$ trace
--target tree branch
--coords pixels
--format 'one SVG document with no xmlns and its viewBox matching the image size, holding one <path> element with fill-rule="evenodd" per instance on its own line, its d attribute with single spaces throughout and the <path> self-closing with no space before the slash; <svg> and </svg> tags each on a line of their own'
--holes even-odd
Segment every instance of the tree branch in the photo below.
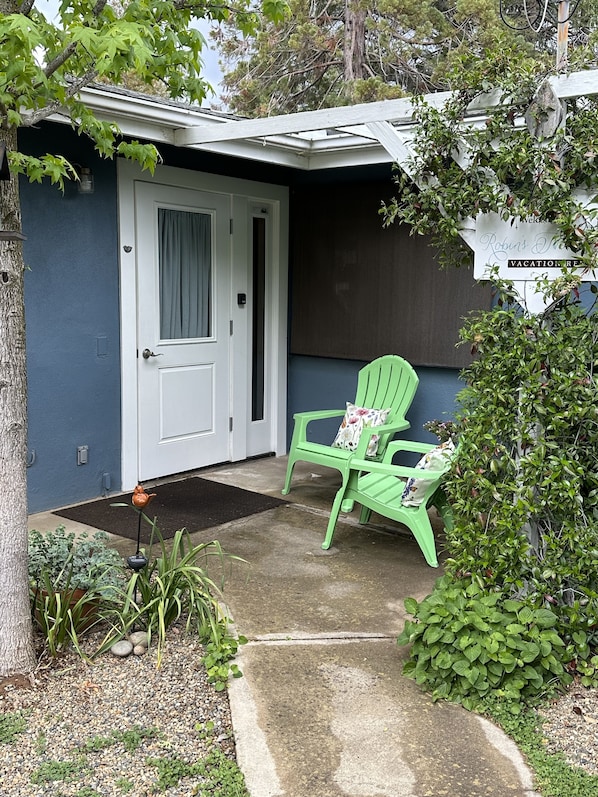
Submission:
<svg viewBox="0 0 598 797">
<path fill-rule="evenodd" d="M 34 6 L 35 0 L 24 0 L 19 9 L 19 13 L 25 15 L 23 16 L 28 16 Z"/>
<path fill-rule="evenodd" d="M 49 77 L 58 69 L 73 55 L 77 48 L 77 42 L 71 42 L 67 47 L 50 62 L 46 66 L 44 70 L 45 77 Z M 97 18 L 107 4 L 107 0 L 97 0 L 92 12 Z M 35 0 L 25 0 L 33 5 Z"/>
<path fill-rule="evenodd" d="M 23 127 L 30 127 L 37 124 L 63 108 L 64 102 L 56 101 L 30 114 L 23 114 L 21 125 Z M 72 83 L 67 90 L 66 95 L 66 99 L 72 98 L 83 88 L 94 80 L 97 76 L 96 70 L 89 70 L 86 74 Z"/>
<path fill-rule="evenodd" d="M 76 50 L 77 46 L 77 42 L 71 42 L 64 50 L 48 63 L 44 69 L 44 73 L 46 77 L 50 77 L 57 69 L 65 63 Z"/>
</svg>

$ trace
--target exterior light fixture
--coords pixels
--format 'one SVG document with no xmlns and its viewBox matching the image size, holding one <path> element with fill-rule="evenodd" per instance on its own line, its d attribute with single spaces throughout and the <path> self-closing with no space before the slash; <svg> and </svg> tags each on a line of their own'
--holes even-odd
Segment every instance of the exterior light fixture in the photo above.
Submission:
<svg viewBox="0 0 598 797">
<path fill-rule="evenodd" d="M 78 193 L 83 194 L 94 194 L 94 178 L 91 169 L 87 167 L 81 167 L 76 169 L 79 177 L 78 188 Z"/>
</svg>

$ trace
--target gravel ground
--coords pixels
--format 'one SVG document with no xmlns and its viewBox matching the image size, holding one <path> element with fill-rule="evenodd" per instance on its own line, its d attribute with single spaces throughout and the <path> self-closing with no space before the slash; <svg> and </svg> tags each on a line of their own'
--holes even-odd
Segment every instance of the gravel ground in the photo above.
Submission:
<svg viewBox="0 0 598 797">
<path fill-rule="evenodd" d="M 3 713 L 23 710 L 27 728 L 10 744 L 0 743 L 0 794 L 4 797 L 123 797 L 143 797 L 155 793 L 159 775 L 156 766 L 149 764 L 148 759 L 179 759 L 192 764 L 216 750 L 234 762 L 235 754 L 227 692 L 218 692 L 209 684 L 201 660 L 201 645 L 175 630 L 170 631 L 160 670 L 156 668 L 155 651 L 122 659 L 107 653 L 89 667 L 75 653 L 69 653 L 51 666 L 40 667 L 34 678 L 34 688 L 15 688 L 8 682 L 0 690 L 0 740 Z M 158 791 L 170 797 L 188 797 L 200 793 L 201 776 L 183 777 L 177 786 Z M 36 783 L 52 761 L 68 762 L 71 780 L 42 780 Z M 139 747 L 133 751 L 127 750 L 126 741 L 140 739 Z"/>
<path fill-rule="evenodd" d="M 56 662 L 40 666 L 31 684 L 0 682 L 0 794 L 4 797 L 147 797 L 155 793 L 160 773 L 147 759 L 178 759 L 190 764 L 199 761 L 217 749 L 232 762 L 236 760 L 227 692 L 217 692 L 208 682 L 201 660 L 202 646 L 176 629 L 171 630 L 160 670 L 156 666 L 155 651 L 122 659 L 106 653 L 90 667 L 74 653 L 69 653 Z M 575 685 L 542 711 L 545 743 L 549 752 L 563 752 L 568 762 L 598 775 L 598 691 Z M 10 744 L 2 743 L 2 716 L 7 712 L 23 711 L 27 726 Z M 157 792 L 170 797 L 190 797 L 201 792 L 201 777 L 183 777 L 178 784 Z M 71 779 L 31 781 L 53 761 L 69 763 Z M 140 745 L 135 751 L 127 750 L 123 737 L 114 742 L 114 734 L 129 731 L 131 739 L 139 729 Z M 110 742 L 102 748 L 103 739 Z"/>
<path fill-rule="evenodd" d="M 562 752 L 569 763 L 582 768 L 591 774 L 598 775 L 598 689 L 590 689 L 574 684 L 547 708 L 541 710 L 541 715 L 544 719 L 543 734 L 546 741 L 546 749 L 551 752 Z"/>
</svg>

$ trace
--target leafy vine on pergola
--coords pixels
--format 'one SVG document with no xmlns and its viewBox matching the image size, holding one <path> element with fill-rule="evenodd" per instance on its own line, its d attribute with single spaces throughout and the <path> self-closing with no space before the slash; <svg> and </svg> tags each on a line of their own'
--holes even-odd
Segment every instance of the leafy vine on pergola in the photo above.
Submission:
<svg viewBox="0 0 598 797">
<path fill-rule="evenodd" d="M 515 57 L 510 53 L 501 58 L 476 64 L 463 63 L 463 74 L 455 75 L 455 80 L 465 82 L 441 109 L 430 107 L 423 98 L 416 99 L 414 117 L 418 125 L 411 141 L 411 157 L 397 178 L 400 194 L 385 209 L 386 224 L 398 220 L 409 224 L 414 233 L 430 235 L 440 250 L 443 263 L 459 265 L 470 260 L 471 251 L 465 242 L 478 214 L 496 212 L 504 219 L 536 218 L 555 223 L 564 245 L 576 252 L 587 268 L 598 266 L 598 248 L 597 208 L 592 203 L 598 190 L 598 101 L 594 95 L 569 98 L 563 108 L 550 108 L 551 99 L 542 99 L 549 75 L 540 71 L 537 62 Z M 555 129 L 544 136 L 549 115 L 559 116 Z M 490 106 L 477 116 L 471 116 L 471 105 Z"/>
</svg>

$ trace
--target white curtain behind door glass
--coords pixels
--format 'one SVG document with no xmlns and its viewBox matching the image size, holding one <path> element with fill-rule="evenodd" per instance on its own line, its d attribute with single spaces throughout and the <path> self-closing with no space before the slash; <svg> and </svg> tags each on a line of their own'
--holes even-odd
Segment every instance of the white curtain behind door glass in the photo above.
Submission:
<svg viewBox="0 0 598 797">
<path fill-rule="evenodd" d="M 211 333 L 211 218 L 209 214 L 158 208 L 159 273 L 160 287 L 160 339 L 176 339 L 209 337 Z"/>
</svg>

